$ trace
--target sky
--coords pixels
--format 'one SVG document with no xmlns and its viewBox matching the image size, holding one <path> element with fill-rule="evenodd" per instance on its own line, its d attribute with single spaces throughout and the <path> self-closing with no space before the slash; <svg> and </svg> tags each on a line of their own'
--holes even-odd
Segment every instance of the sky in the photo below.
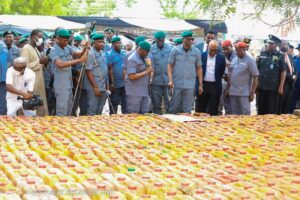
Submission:
<svg viewBox="0 0 300 200">
<path fill-rule="evenodd" d="M 119 0 L 119 2 L 116 11 L 114 12 L 114 16 L 117 17 L 136 17 L 138 16 L 142 18 L 158 18 L 163 16 L 161 15 L 162 11 L 160 8 L 160 6 L 157 0 L 137 0 L 137 3 L 132 6 L 132 8 L 130 8 L 126 7 L 124 3 L 120 3 L 123 1 L 122 0 Z"/>
</svg>

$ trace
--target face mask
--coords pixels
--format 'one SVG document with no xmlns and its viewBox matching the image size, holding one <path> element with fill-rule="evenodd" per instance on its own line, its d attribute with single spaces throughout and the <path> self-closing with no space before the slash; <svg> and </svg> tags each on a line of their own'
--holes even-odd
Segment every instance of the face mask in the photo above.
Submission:
<svg viewBox="0 0 300 200">
<path fill-rule="evenodd" d="M 43 42 L 43 38 L 38 38 L 37 37 L 38 41 L 35 41 L 36 46 L 41 46 Z"/>
</svg>

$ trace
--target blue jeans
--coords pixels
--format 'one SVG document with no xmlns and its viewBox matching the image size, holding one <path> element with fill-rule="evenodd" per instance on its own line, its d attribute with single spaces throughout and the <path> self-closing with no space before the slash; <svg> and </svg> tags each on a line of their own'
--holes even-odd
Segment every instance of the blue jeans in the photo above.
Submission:
<svg viewBox="0 0 300 200">
<path fill-rule="evenodd" d="M 299 99 L 300 101 L 300 86 L 299 86 L 295 87 L 295 88 L 292 95 L 292 100 L 291 100 L 289 112 L 292 114 L 296 108 L 297 102 Z"/>
<path fill-rule="evenodd" d="M 87 90 L 87 100 L 88 98 L 87 105 L 87 115 L 90 116 L 97 115 L 101 115 L 102 113 L 103 108 L 106 102 L 107 97 L 107 93 L 106 92 L 102 92 L 102 96 L 99 97 L 95 96 L 95 94 L 93 90 Z"/>
<path fill-rule="evenodd" d="M 122 88 L 116 88 L 112 93 L 110 97 L 112 105 L 112 107 L 110 104 L 110 114 L 117 114 L 118 109 L 118 105 L 121 105 L 122 113 L 124 114 L 128 113 L 127 112 L 126 98 L 125 87 L 120 87 Z M 113 105 L 113 110 L 112 108 Z M 113 111 L 114 109 L 114 113 Z"/>
<path fill-rule="evenodd" d="M 151 88 L 151 96 L 152 104 L 153 110 L 152 108 L 153 113 L 158 114 L 162 114 L 162 110 L 161 108 L 162 104 L 162 100 L 164 100 L 164 105 L 167 113 L 168 111 L 169 113 L 169 105 L 168 90 L 168 86 L 152 85 Z"/>
<path fill-rule="evenodd" d="M 0 115 L 6 115 L 7 113 L 6 98 L 6 94 L 7 92 L 6 87 L 6 83 L 4 82 L 0 82 Z"/>
<path fill-rule="evenodd" d="M 148 102 L 148 97 L 135 96 L 131 96 L 127 95 L 126 97 L 127 105 L 127 109 L 128 113 L 134 113 L 143 114 L 148 113 L 149 109 Z"/>
<path fill-rule="evenodd" d="M 173 93 L 170 104 L 170 108 L 169 110 L 171 114 L 184 113 L 191 113 L 192 110 L 194 106 L 194 89 L 188 89 L 174 88 Z"/>
</svg>

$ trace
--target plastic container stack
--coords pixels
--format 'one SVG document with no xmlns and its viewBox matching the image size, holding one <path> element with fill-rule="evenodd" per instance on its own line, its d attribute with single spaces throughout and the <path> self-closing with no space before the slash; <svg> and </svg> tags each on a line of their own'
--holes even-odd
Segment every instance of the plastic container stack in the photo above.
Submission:
<svg viewBox="0 0 300 200">
<path fill-rule="evenodd" d="M 97 200 L 125 199 L 134 200 L 182 200 L 197 199 L 225 200 L 260 199 L 266 200 L 277 199 L 300 199 L 300 118 L 290 115 L 272 116 L 250 116 L 240 117 L 234 116 L 218 117 L 196 116 L 200 121 L 187 123 L 173 122 L 158 116 L 124 115 L 117 116 L 71 117 L 61 118 L 57 117 L 31 118 L 20 117 L 14 118 L 0 117 L 0 200 L 20 199 L 27 200 L 84 200 L 88 199 Z"/>
</svg>

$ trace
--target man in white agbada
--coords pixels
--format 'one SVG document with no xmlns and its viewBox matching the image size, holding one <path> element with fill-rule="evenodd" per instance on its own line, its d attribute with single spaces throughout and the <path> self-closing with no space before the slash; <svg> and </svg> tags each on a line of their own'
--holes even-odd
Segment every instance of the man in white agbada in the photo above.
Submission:
<svg viewBox="0 0 300 200">
<path fill-rule="evenodd" d="M 24 113 L 25 116 L 34 116 L 36 112 L 35 111 L 27 110 L 23 110 L 22 102 L 22 100 L 18 100 L 18 97 L 21 97 L 27 100 L 31 99 L 33 97 L 33 93 L 35 81 L 35 73 L 30 69 L 26 67 L 26 59 L 22 57 L 19 57 L 14 60 L 13 67 L 11 67 L 7 70 L 6 79 L 6 83 L 7 93 L 6 97 L 7 103 L 7 115 L 10 116 L 16 116 L 18 109 L 22 109 Z"/>
<path fill-rule="evenodd" d="M 25 58 L 27 62 L 27 68 L 32 69 L 35 74 L 35 84 L 33 93 L 40 96 L 44 103 L 44 105 L 39 107 L 37 110 L 37 116 L 42 116 L 49 115 L 48 108 L 45 86 L 43 71 L 43 68 L 44 64 L 48 64 L 48 57 L 44 56 L 39 52 L 38 47 L 42 45 L 43 43 L 43 34 L 40 30 L 36 29 L 31 32 L 30 37 L 29 43 L 22 48 L 20 56 Z"/>
</svg>

